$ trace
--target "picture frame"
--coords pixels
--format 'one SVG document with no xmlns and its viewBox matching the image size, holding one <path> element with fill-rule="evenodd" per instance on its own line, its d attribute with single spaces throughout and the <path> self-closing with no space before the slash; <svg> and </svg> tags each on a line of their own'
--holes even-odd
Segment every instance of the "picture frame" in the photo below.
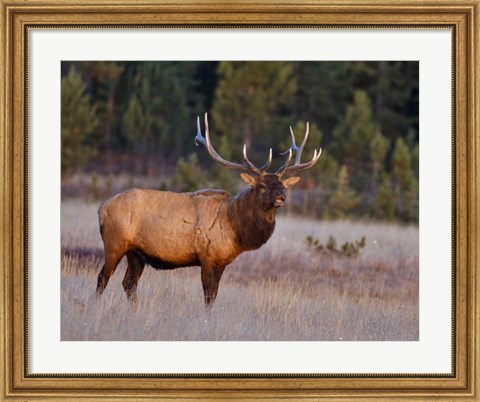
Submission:
<svg viewBox="0 0 480 402">
<path fill-rule="evenodd" d="M 480 400 L 478 374 L 480 335 L 478 264 L 479 260 L 478 183 L 479 128 L 478 100 L 480 89 L 477 73 L 479 64 L 479 1 L 398 1 L 395 5 L 380 1 L 285 2 L 267 1 L 253 1 L 214 3 L 204 0 L 195 1 L 129 2 L 95 1 L 80 5 L 71 0 L 51 1 L 1 2 L 2 40 L 1 132 L 0 153 L 3 159 L 1 181 L 2 272 L 0 278 L 2 293 L 0 315 L 0 395 L 2 400 L 147 400 L 321 400 Z M 94 28 L 146 26 L 183 27 L 191 25 L 205 27 L 260 27 L 273 26 L 284 29 L 297 25 L 373 28 L 404 27 L 417 28 L 439 26 L 451 27 L 454 33 L 452 52 L 454 78 L 452 84 L 453 93 L 454 161 L 455 167 L 452 220 L 454 243 L 452 263 L 453 302 L 452 309 L 455 318 L 452 333 L 452 374 L 416 374 L 283 374 L 132 374 L 120 375 L 104 373 L 82 374 L 31 374 L 28 369 L 28 274 L 27 269 L 29 244 L 27 235 L 28 221 L 28 132 L 29 128 L 27 87 L 28 79 L 28 30 L 33 27 L 54 26 Z"/>
</svg>

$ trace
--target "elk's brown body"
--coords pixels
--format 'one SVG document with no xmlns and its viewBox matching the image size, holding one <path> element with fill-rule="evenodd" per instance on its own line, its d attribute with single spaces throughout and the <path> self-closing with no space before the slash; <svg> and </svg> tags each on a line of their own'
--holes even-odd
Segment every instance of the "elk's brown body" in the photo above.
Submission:
<svg viewBox="0 0 480 402">
<path fill-rule="evenodd" d="M 234 164 L 221 159 L 211 146 L 209 138 L 207 117 L 205 115 L 206 131 L 206 140 L 198 131 L 196 140 L 204 143 L 211 156 L 226 167 L 256 174 L 257 178 L 242 172 L 241 177 L 251 187 L 234 196 L 223 190 L 202 190 L 190 193 L 179 193 L 142 189 L 131 189 L 117 195 L 102 203 L 99 209 L 99 223 L 105 251 L 105 263 L 98 277 L 97 295 L 101 295 L 122 257 L 127 255 L 128 267 L 123 282 L 124 289 L 129 299 L 135 302 L 137 284 L 146 263 L 157 269 L 171 269 L 200 265 L 205 301 L 208 305 L 214 301 L 217 294 L 219 282 L 225 267 L 244 251 L 258 249 L 270 238 L 274 230 L 276 209 L 285 201 L 284 189 L 293 186 L 300 178 L 294 177 L 282 180 L 281 175 L 288 171 L 295 171 L 313 166 L 320 155 L 315 152 L 312 162 L 301 164 L 299 158 L 308 134 L 308 130 L 301 147 L 297 149 L 292 132 L 292 144 L 287 162 L 275 173 L 266 173 L 271 161 L 271 150 L 268 163 L 259 170 L 248 160 L 244 147 L 244 157 L 246 164 Z M 294 165 L 289 166 L 293 149 L 298 154 Z"/>
<path fill-rule="evenodd" d="M 133 189 L 120 194 L 103 203 L 99 210 L 99 218 L 106 258 L 103 279 L 112 273 L 121 258 L 126 254 L 129 261 L 128 271 L 123 284 L 128 296 L 134 299 L 136 283 L 146 262 L 158 269 L 169 269 L 199 265 L 205 266 L 205 270 L 212 270 L 221 276 L 220 268 L 229 264 L 242 250 L 235 240 L 234 228 L 227 218 L 228 205 L 231 198 L 228 193 L 221 191 L 201 191 L 194 193 L 176 193 L 151 190 Z M 98 286 L 102 286 L 101 280 Z"/>
</svg>

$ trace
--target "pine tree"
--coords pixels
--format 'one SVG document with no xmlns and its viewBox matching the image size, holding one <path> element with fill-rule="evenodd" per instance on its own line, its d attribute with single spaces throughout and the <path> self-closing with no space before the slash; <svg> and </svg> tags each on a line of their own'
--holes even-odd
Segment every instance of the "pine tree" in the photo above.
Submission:
<svg viewBox="0 0 480 402">
<path fill-rule="evenodd" d="M 360 200 L 355 191 L 350 187 L 348 171 L 346 166 L 342 166 L 339 171 L 336 191 L 335 191 L 330 199 L 328 212 L 330 217 L 337 219 L 343 219 L 349 216 L 354 209 L 358 204 Z"/>
<path fill-rule="evenodd" d="M 345 111 L 345 106 L 351 98 L 354 77 L 351 73 L 349 63 L 342 61 L 336 61 L 308 62 L 303 61 L 294 63 L 294 70 L 298 85 L 298 91 L 293 107 L 296 115 L 300 117 L 306 118 L 322 127 L 326 134 L 330 134 L 337 125 L 343 120 Z"/>
<path fill-rule="evenodd" d="M 61 161 L 62 175 L 67 175 L 71 173 L 75 170 L 82 167 L 96 155 L 97 148 L 93 141 L 92 135 L 99 122 L 96 112 L 96 107 L 90 100 L 89 96 L 86 92 L 87 88 L 81 77 L 77 72 L 73 65 L 68 73 L 61 82 Z"/>
<path fill-rule="evenodd" d="M 395 196 L 390 177 L 387 173 L 383 173 L 375 196 L 375 209 L 373 215 L 378 218 L 389 220 L 393 220 L 395 216 Z"/>
<path fill-rule="evenodd" d="M 404 140 L 400 136 L 396 141 L 394 151 L 392 157 L 392 172 L 395 185 L 396 201 L 396 207 L 398 216 L 405 220 L 411 219 L 411 212 L 414 195 L 414 190 L 415 184 L 413 179 L 413 175 L 411 158 L 411 154 Z"/>
<path fill-rule="evenodd" d="M 380 131 L 377 131 L 372 139 L 370 143 L 370 147 L 372 170 L 372 180 L 374 183 L 378 182 L 378 178 L 381 173 L 385 168 L 384 164 L 385 160 L 389 147 L 389 141 L 384 137 Z"/>
<path fill-rule="evenodd" d="M 99 123 L 99 129 L 101 133 L 100 145 L 104 147 L 109 147 L 115 140 L 114 135 L 115 129 L 118 124 L 118 114 L 116 98 L 119 80 L 123 72 L 123 66 L 122 62 L 108 61 L 91 61 L 89 62 L 80 62 L 91 80 L 95 83 L 98 100 L 97 101 L 98 113 L 102 118 Z"/>
<path fill-rule="evenodd" d="M 414 147 L 412 151 L 412 167 L 413 175 L 412 184 L 409 190 L 408 195 L 408 205 L 409 217 L 411 221 L 418 222 L 419 214 L 419 146 L 417 142 Z"/>
<path fill-rule="evenodd" d="M 345 107 L 354 97 L 355 92 L 359 90 L 364 91 L 372 101 L 372 109 L 376 120 L 382 128 L 384 135 L 390 142 L 394 142 L 398 136 L 402 136 L 409 130 L 414 130 L 418 142 L 418 98 L 419 66 L 418 62 L 390 61 L 343 61 L 323 62 L 296 62 L 295 67 L 298 77 L 299 96 L 294 105 L 296 111 L 308 115 L 311 120 L 316 122 L 329 134 L 345 119 Z"/>
<path fill-rule="evenodd" d="M 247 144 L 250 159 L 255 163 L 255 159 L 262 159 L 258 163 L 263 164 L 267 156 L 265 150 L 278 141 L 279 130 L 284 130 L 286 138 L 288 134 L 288 124 L 292 124 L 285 117 L 285 111 L 290 109 L 296 89 L 296 83 L 293 73 L 293 66 L 291 62 L 260 62 L 256 61 L 242 62 L 223 61 L 219 63 L 218 68 L 219 79 L 211 112 L 212 122 L 216 135 L 224 135 L 228 136 L 234 158 L 241 158 L 241 144 Z M 256 149 L 252 149 L 251 144 L 262 148 L 262 153 L 257 154 Z"/>
<path fill-rule="evenodd" d="M 194 77 L 196 62 L 142 62 L 140 63 L 127 63 L 126 68 L 126 76 L 123 82 L 129 96 L 126 100 L 122 128 L 125 136 L 147 164 L 149 156 L 156 162 L 167 159 L 176 160 L 179 154 L 183 153 L 184 149 L 193 149 L 193 142 L 195 123 L 193 109 L 196 105 L 198 98 L 194 89 L 196 82 Z"/>
<path fill-rule="evenodd" d="M 379 123 L 388 139 L 393 143 L 398 137 L 403 136 L 405 132 L 412 131 L 415 133 L 415 139 L 418 143 L 418 112 L 419 108 L 418 103 L 419 66 L 418 62 L 384 61 L 379 61 L 374 67 L 376 72 L 374 84 L 367 90 L 374 102 L 375 112 Z"/>
<path fill-rule="evenodd" d="M 370 186 L 371 190 L 369 195 L 369 204 L 370 214 L 375 217 L 383 217 L 384 215 L 381 208 L 377 205 L 379 198 L 384 198 L 386 189 L 385 177 L 385 160 L 389 147 L 389 141 L 382 135 L 380 131 L 377 132 L 370 143 L 371 163 L 372 169 L 370 181 Z M 382 195 L 379 194 L 380 191 L 384 191 Z"/>
<path fill-rule="evenodd" d="M 394 151 L 392 156 L 392 160 L 393 174 L 396 182 L 399 189 L 404 190 L 408 188 L 413 176 L 411 165 L 411 155 L 409 150 L 404 140 L 400 136 L 396 141 Z"/>
<path fill-rule="evenodd" d="M 366 92 L 362 91 L 356 91 L 354 95 L 354 103 L 348 106 L 344 121 L 337 128 L 333 134 L 334 143 L 330 146 L 337 160 L 345 164 L 349 170 L 355 190 L 361 193 L 365 192 L 368 188 L 368 184 L 371 170 L 371 150 L 369 146 L 380 129 L 374 118 L 371 102 Z"/>
<path fill-rule="evenodd" d="M 409 188 L 406 193 L 406 219 L 409 221 L 418 223 L 419 213 L 418 208 L 419 210 L 419 181 L 413 178 Z"/>
<path fill-rule="evenodd" d="M 418 181 L 419 177 L 419 145 L 418 143 L 414 145 L 412 152 L 412 167 L 414 176 Z"/>
<path fill-rule="evenodd" d="M 323 191 L 328 193 L 332 193 L 336 187 L 340 168 L 338 163 L 332 156 L 327 149 L 322 150 L 322 154 L 320 158 L 314 168 L 315 180 L 317 184 Z"/>
<path fill-rule="evenodd" d="M 134 151 L 143 155 L 147 155 L 147 150 L 151 141 L 151 130 L 152 132 L 150 115 L 142 105 L 138 96 L 134 92 L 130 97 L 123 117 L 124 129 L 133 145 L 134 145 Z"/>
</svg>

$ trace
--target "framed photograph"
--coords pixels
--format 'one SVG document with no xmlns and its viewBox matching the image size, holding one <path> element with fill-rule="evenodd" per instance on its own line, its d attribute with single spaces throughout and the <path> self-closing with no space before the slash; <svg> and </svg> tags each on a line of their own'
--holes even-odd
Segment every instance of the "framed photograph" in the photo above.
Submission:
<svg viewBox="0 0 480 402">
<path fill-rule="evenodd" d="M 479 0 L 462 2 L 406 1 L 396 2 L 232 2 L 217 5 L 207 1 L 118 2 L 100 1 L 82 5 L 69 1 L 32 2 L 1 2 L 2 26 L 1 146 L 2 252 L 0 331 L 0 395 L 3 400 L 339 400 L 478 400 L 479 317 L 478 266 L 478 62 Z"/>
</svg>

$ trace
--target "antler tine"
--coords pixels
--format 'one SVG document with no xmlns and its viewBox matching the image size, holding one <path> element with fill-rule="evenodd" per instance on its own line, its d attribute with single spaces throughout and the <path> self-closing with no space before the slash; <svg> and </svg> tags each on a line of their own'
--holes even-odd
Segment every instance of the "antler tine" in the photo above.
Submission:
<svg viewBox="0 0 480 402">
<path fill-rule="evenodd" d="M 290 163 L 293 155 L 292 147 L 285 152 L 288 152 L 289 154 L 288 158 L 287 156 L 287 161 L 274 173 L 280 177 L 284 174 L 286 169 Z M 285 154 L 284 152 L 283 154 Z"/>
<path fill-rule="evenodd" d="M 309 122 L 307 122 L 306 125 L 306 130 L 303 141 L 302 142 L 300 146 L 297 150 L 296 156 L 295 159 L 295 164 L 299 164 L 300 163 L 301 155 L 305 146 L 307 140 L 309 135 Z M 292 136 L 293 134 L 293 129 L 292 131 Z"/>
<path fill-rule="evenodd" d="M 200 118 L 201 117 L 197 116 L 197 133 L 195 138 L 194 141 L 195 146 L 199 146 L 199 143 L 201 143 L 204 145 L 206 145 L 206 141 L 204 137 L 201 134 Z"/>
<path fill-rule="evenodd" d="M 311 160 L 302 164 L 295 164 L 286 168 L 286 173 L 291 173 L 310 168 L 314 166 L 320 157 L 322 152 L 321 148 L 318 149 L 320 150 L 314 150 L 314 154 Z"/>
<path fill-rule="evenodd" d="M 292 141 L 292 145 L 290 149 L 296 153 L 295 162 L 295 164 L 299 163 L 301 158 L 302 153 L 309 135 L 309 122 L 307 122 L 306 125 L 306 130 L 303 141 L 302 142 L 299 148 L 298 145 L 297 147 L 295 140 L 295 136 L 292 128 L 290 125 L 290 130 Z M 289 151 L 288 149 L 287 151 L 280 153 L 280 155 L 286 155 Z"/>
<path fill-rule="evenodd" d="M 269 153 L 269 157 L 267 161 L 260 169 L 260 170 L 262 173 L 266 173 L 266 172 L 270 166 L 272 161 L 272 148 L 270 148 Z"/>
<path fill-rule="evenodd" d="M 282 154 L 286 154 L 286 152 L 290 152 L 290 156 L 286 164 L 285 164 L 275 173 L 279 176 L 281 176 L 285 173 L 291 173 L 313 167 L 318 160 L 321 154 L 322 150 L 320 147 L 318 151 L 315 148 L 313 157 L 310 161 L 302 164 L 301 161 L 301 156 L 309 135 L 309 121 L 306 124 L 306 129 L 304 138 L 299 148 L 295 143 L 295 138 L 292 127 L 290 127 L 290 131 L 292 139 L 292 144 L 291 148 Z M 296 155 L 294 165 L 288 166 L 289 162 L 290 163 L 292 151 L 296 151 Z"/>
<path fill-rule="evenodd" d="M 248 158 L 246 148 L 246 144 L 244 144 L 243 150 L 243 154 L 244 160 L 245 162 L 252 171 L 253 172 L 260 176 L 265 174 L 267 170 L 270 166 L 272 161 L 272 149 L 270 149 L 269 153 L 269 157 L 267 161 L 261 168 L 257 168 Z"/>
<path fill-rule="evenodd" d="M 243 157 L 246 164 L 247 164 L 251 171 L 258 175 L 261 175 L 262 173 L 260 169 L 259 169 L 248 159 L 247 154 L 246 148 L 246 144 L 244 144 L 243 151 Z"/>
<path fill-rule="evenodd" d="M 292 127 L 290 125 L 290 131 L 292 142 L 292 146 L 288 149 L 285 151 L 278 154 L 282 156 L 288 154 L 290 150 L 297 152 L 299 148 L 298 147 L 295 142 L 295 138 Z"/>
<path fill-rule="evenodd" d="M 209 133 L 208 119 L 208 115 L 209 114 L 205 113 L 205 137 L 201 136 L 200 118 L 198 115 L 197 120 L 197 134 L 194 141 L 197 146 L 200 142 L 205 146 L 208 152 L 212 159 L 218 162 L 227 168 L 232 169 L 253 173 L 260 175 L 265 174 L 261 170 L 257 168 L 250 162 L 246 156 L 246 148 L 244 145 L 244 158 L 247 166 L 243 164 L 235 163 L 225 160 L 219 156 L 220 155 L 216 152 L 211 143 Z"/>
<path fill-rule="evenodd" d="M 211 144 L 209 133 L 208 118 L 208 114 L 205 112 L 205 138 L 201 133 L 200 116 L 197 117 L 197 133 L 194 141 L 197 146 L 201 143 L 206 147 L 209 154 L 213 159 L 228 168 L 253 173 L 259 176 L 264 175 L 272 162 L 272 150 L 270 147 L 268 160 L 261 168 L 257 168 L 247 157 L 246 143 L 243 148 L 243 152 L 244 164 L 235 163 L 227 161 L 220 157 Z M 309 162 L 301 163 L 301 156 L 309 135 L 309 124 L 307 121 L 305 136 L 299 148 L 296 144 L 292 126 L 290 130 L 292 141 L 292 146 L 285 152 L 281 153 L 282 156 L 288 153 L 287 161 L 279 168 L 275 174 L 280 177 L 285 173 L 291 173 L 313 167 L 318 160 L 321 154 L 321 149 L 314 151 L 313 157 Z M 296 153 L 294 165 L 290 166 L 294 151 Z"/>
</svg>

